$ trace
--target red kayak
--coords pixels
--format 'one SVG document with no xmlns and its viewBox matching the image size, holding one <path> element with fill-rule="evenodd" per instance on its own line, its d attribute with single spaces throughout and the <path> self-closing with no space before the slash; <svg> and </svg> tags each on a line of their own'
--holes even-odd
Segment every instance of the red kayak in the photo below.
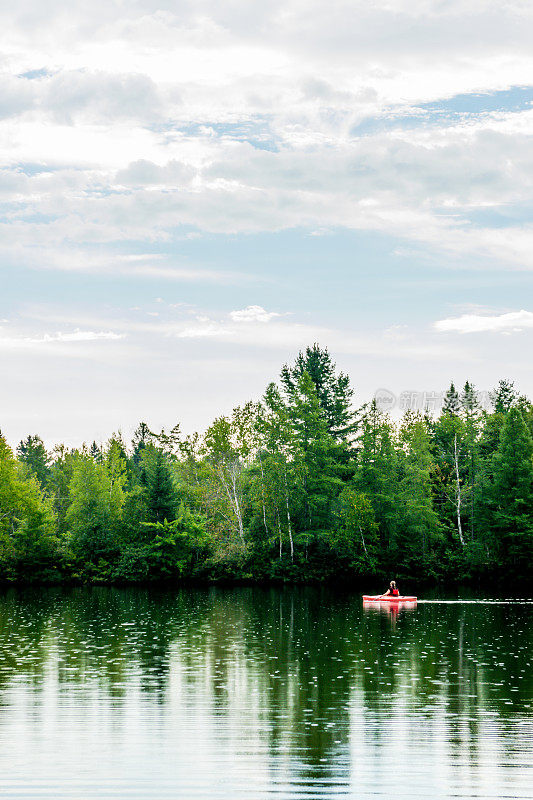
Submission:
<svg viewBox="0 0 533 800">
<path fill-rule="evenodd" d="M 384 596 L 368 596 L 364 595 L 362 599 L 366 602 L 366 601 L 373 602 L 417 602 L 417 596 L 402 596 L 398 595 L 396 596 L 392 595 Z"/>
</svg>

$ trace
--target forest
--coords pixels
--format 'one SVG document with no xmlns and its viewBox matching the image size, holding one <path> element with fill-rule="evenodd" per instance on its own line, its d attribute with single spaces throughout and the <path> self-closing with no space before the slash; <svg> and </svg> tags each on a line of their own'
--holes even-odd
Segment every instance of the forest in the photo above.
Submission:
<svg viewBox="0 0 533 800">
<path fill-rule="evenodd" d="M 450 384 L 440 413 L 407 411 L 399 422 L 391 419 L 373 402 L 356 408 L 350 378 L 338 370 L 328 350 L 316 344 L 299 353 L 294 363 L 282 367 L 278 383 L 271 383 L 258 403 L 251 401 L 214 420 L 204 434 L 183 434 L 179 425 L 155 433 L 142 421 L 129 443 L 117 432 L 104 444 L 92 443 L 73 449 L 58 443 L 50 453 L 37 433 L 26 436 L 13 452 L 0 432 L 0 581 L 7 583 L 140 583 L 172 581 L 343 582 L 382 589 L 384 581 L 394 577 L 404 587 L 469 584 L 513 590 L 528 583 L 533 575 L 533 404 L 504 379 L 491 391 L 491 410 L 481 409 L 475 387 L 468 381 L 462 389 Z"/>
</svg>

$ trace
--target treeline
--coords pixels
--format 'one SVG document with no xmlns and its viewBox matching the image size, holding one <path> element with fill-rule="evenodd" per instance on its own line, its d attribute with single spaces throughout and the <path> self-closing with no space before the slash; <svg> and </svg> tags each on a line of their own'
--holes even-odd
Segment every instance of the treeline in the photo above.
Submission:
<svg viewBox="0 0 533 800">
<path fill-rule="evenodd" d="M 480 409 L 474 387 L 468 382 L 460 392 L 450 385 L 440 417 L 409 411 L 397 425 L 373 403 L 353 410 L 350 378 L 338 372 L 328 352 L 315 344 L 282 368 L 279 383 L 269 385 L 260 403 L 250 402 L 215 420 L 204 434 L 183 435 L 178 426 L 155 434 L 142 422 L 129 445 L 115 433 L 103 447 L 95 443 L 74 450 L 58 444 L 50 454 L 37 434 L 26 437 L 13 453 L 0 434 L 0 577 L 6 581 L 71 581 L 138 582 L 181 579 L 312 580 L 370 578 L 455 583 L 474 580 L 490 585 L 505 583 L 510 590 L 532 578 L 533 534 L 533 405 L 516 392 L 512 383 L 502 380 L 491 395 L 492 411 Z"/>
</svg>

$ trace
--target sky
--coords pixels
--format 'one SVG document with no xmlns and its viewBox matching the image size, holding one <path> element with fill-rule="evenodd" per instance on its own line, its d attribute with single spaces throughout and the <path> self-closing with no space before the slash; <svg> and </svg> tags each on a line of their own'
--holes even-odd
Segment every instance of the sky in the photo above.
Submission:
<svg viewBox="0 0 533 800">
<path fill-rule="evenodd" d="M 299 349 L 316 341 L 330 351 L 339 368 L 351 375 L 357 406 L 379 394 L 397 415 L 405 406 L 434 402 L 451 382 L 472 381 L 484 397 L 500 378 L 511 379 L 520 391 L 533 396 L 530 356 L 533 346 L 533 48 L 533 6 L 529 0 L 325 0 L 206 0 L 60 1 L 19 0 L 14 7 L 0 9 L 0 428 L 11 443 L 36 432 L 48 443 L 102 441 L 119 428 L 128 439 L 140 419 L 156 430 L 179 423 L 185 432 L 205 429 L 214 417 L 260 395 Z"/>
</svg>

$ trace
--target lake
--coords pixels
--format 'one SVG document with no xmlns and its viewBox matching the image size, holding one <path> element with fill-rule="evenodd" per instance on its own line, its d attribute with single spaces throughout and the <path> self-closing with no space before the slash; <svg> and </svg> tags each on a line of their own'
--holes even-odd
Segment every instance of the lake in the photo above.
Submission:
<svg viewBox="0 0 533 800">
<path fill-rule="evenodd" d="M 0 593 L 0 796 L 4 798 L 100 798 L 230 798 L 300 800 L 347 798 L 402 800 L 453 798 L 533 798 L 533 602 L 419 602 L 415 608 L 363 608 L 360 595 L 313 588 L 222 588 L 168 590 L 99 588 L 11 589 Z"/>
</svg>

